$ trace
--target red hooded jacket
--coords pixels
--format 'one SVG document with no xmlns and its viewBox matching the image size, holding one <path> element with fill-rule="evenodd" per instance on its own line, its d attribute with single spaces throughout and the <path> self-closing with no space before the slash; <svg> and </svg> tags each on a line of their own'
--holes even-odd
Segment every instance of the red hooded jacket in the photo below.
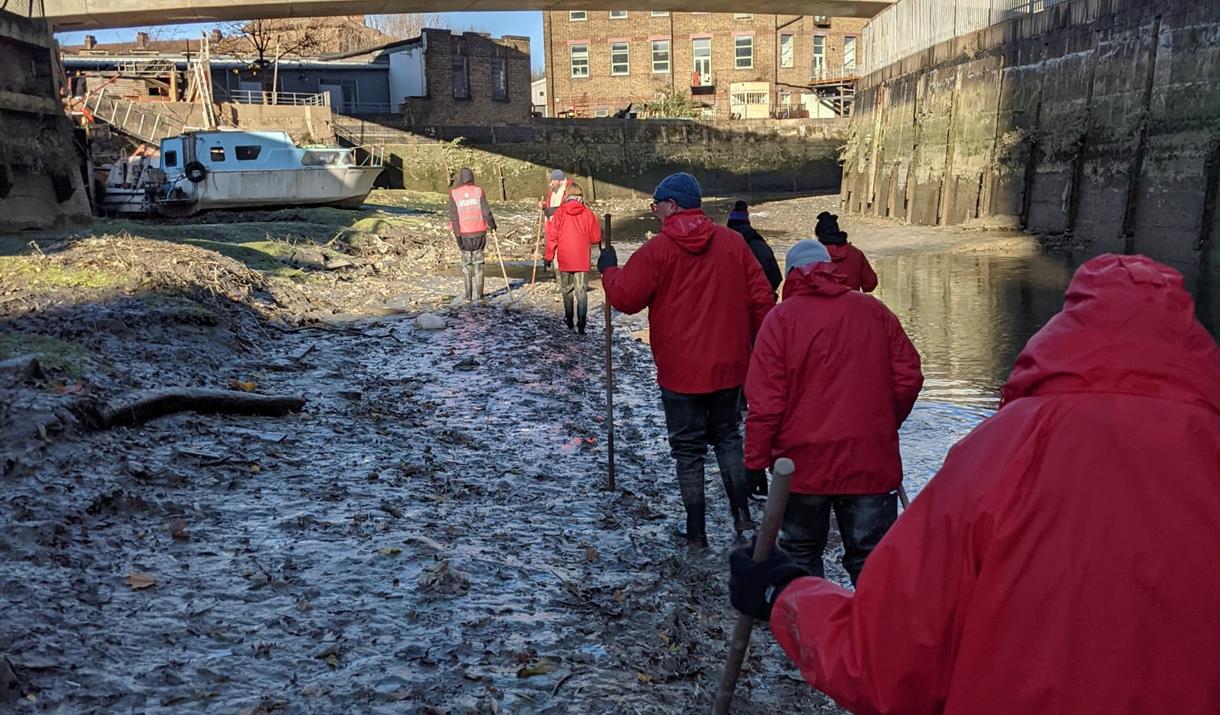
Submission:
<svg viewBox="0 0 1220 715">
<path fill-rule="evenodd" d="M 1003 407 L 952 449 L 943 467 L 868 557 L 855 594 L 820 578 L 798 578 L 782 592 L 773 611 L 772 632 L 809 682 L 855 713 L 998 715 L 1040 713 L 1128 715 L 1151 713 L 1220 713 L 1220 414 L 1220 350 L 1196 318 L 1179 274 L 1144 257 L 1105 255 L 1081 266 L 1068 290 L 1065 308 L 1028 342 L 1003 390 Z"/>
<path fill-rule="evenodd" d="M 825 245 L 837 269 L 845 276 L 847 285 L 850 289 L 871 292 L 877 287 L 878 281 L 877 276 L 864 253 L 852 244 L 846 242 L 842 244 L 829 244 Z"/>
<path fill-rule="evenodd" d="M 748 368 L 752 341 L 768 312 L 774 306 L 775 296 L 752 252 L 738 233 L 712 222 L 700 209 L 688 209 L 667 217 L 660 233 L 643 244 L 622 267 L 607 268 L 602 280 L 607 299 L 614 308 L 631 315 L 649 307 L 650 342 L 660 386 L 678 393 L 702 394 L 743 385 Z"/>
<path fill-rule="evenodd" d="M 757 338 L 746 385 L 748 405 L 745 453 L 746 467 L 763 470 L 781 456 L 792 458 L 797 467 L 791 487 L 794 493 L 832 495 L 885 493 L 896 489 L 903 478 L 897 429 L 909 414 L 923 383 L 919 356 L 897 319 L 879 300 L 850 289 L 832 263 L 818 263 L 790 272 L 784 286 L 784 301 L 770 313 Z"/>
<path fill-rule="evenodd" d="M 567 200 L 545 224 L 546 239 L 545 260 L 552 261 L 558 252 L 558 270 L 566 272 L 587 272 L 591 269 L 590 256 L 590 246 L 600 243 L 602 234 L 600 223 L 596 215 L 581 201 Z"/>
</svg>

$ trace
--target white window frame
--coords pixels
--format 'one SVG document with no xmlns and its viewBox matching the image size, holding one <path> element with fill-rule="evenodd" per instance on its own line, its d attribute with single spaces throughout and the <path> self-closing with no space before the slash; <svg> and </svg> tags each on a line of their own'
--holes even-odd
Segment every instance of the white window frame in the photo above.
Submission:
<svg viewBox="0 0 1220 715">
<path fill-rule="evenodd" d="M 611 76 L 630 76 L 630 42 L 612 42 L 610 45 L 610 58 Z M 625 60 L 621 63 L 616 60 L 616 54 L 622 52 L 625 56 Z M 616 65 L 623 65 L 622 72 L 617 69 Z"/>
<path fill-rule="evenodd" d="M 815 79 L 823 77 L 826 71 L 826 65 L 828 41 L 827 35 L 818 33 L 813 35 L 812 42 L 812 73 Z"/>
<path fill-rule="evenodd" d="M 669 11 L 651 11 L 650 14 L 651 17 L 667 17 L 671 14 Z"/>
<path fill-rule="evenodd" d="M 734 20 L 744 20 L 753 18 L 753 13 L 734 13 Z"/>
<path fill-rule="evenodd" d="M 667 74 L 671 72 L 672 68 L 672 44 L 671 40 L 651 40 L 652 64 L 652 72 L 655 74 Z M 658 59 L 659 45 L 663 45 L 664 60 L 663 64 L 663 68 L 658 68 L 659 64 Z"/>
<path fill-rule="evenodd" d="M 779 63 L 780 67 L 786 69 L 795 67 L 795 35 L 791 33 L 782 33 L 779 37 Z"/>
<path fill-rule="evenodd" d="M 712 68 L 713 44 L 712 38 L 693 38 L 691 46 L 692 50 L 692 72 L 698 73 L 702 76 L 712 74 Z M 697 44 L 706 42 L 707 48 L 707 53 L 706 57 L 700 57 Z M 704 61 L 706 64 L 706 71 L 705 73 L 703 65 Z"/>
<path fill-rule="evenodd" d="M 586 78 L 590 77 L 589 48 L 588 44 L 577 43 L 569 46 L 570 66 L 571 78 Z M 578 54 L 583 56 L 583 72 L 578 72 L 578 66 L 577 64 Z M 577 48 L 583 48 L 579 54 Z"/>
<path fill-rule="evenodd" d="M 749 70 L 754 68 L 754 37 L 751 35 L 736 35 L 734 38 L 734 68 L 738 70 Z M 740 50 L 743 49 L 743 41 L 748 42 L 749 53 L 748 60 L 748 64 L 743 65 Z"/>
<path fill-rule="evenodd" d="M 846 35 L 843 39 L 844 44 L 843 59 L 843 70 L 855 70 L 859 63 L 859 50 L 860 44 L 857 37 L 852 35 Z M 850 59 L 848 49 L 850 45 Z"/>
<path fill-rule="evenodd" d="M 588 20 L 588 12 L 584 10 L 574 10 L 569 12 L 569 22 L 583 22 Z"/>
<path fill-rule="evenodd" d="M 608 12 L 610 20 L 628 19 L 628 11 L 624 10 L 612 10 Z"/>
<path fill-rule="evenodd" d="M 609 118 L 609 110 L 604 108 L 594 109 L 592 116 L 595 118 Z"/>
</svg>

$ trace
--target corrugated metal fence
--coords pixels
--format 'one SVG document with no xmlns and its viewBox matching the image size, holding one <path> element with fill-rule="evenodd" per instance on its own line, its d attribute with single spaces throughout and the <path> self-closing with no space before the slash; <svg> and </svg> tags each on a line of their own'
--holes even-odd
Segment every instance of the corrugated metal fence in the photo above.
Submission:
<svg viewBox="0 0 1220 715">
<path fill-rule="evenodd" d="M 1036 13 L 1069 0 L 899 0 L 871 20 L 863 29 L 862 36 L 864 59 L 868 72 L 874 71 L 912 54 L 928 48 L 946 40 L 1024 15 Z"/>
</svg>

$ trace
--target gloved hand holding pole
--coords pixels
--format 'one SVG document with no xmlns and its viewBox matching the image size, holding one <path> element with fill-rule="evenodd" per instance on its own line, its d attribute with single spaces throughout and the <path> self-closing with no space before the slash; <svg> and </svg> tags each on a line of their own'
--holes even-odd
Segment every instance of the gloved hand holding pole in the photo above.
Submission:
<svg viewBox="0 0 1220 715">
<path fill-rule="evenodd" d="M 781 458 L 775 462 L 772 472 L 773 477 L 767 499 L 762 523 L 753 548 L 753 562 L 758 563 L 765 562 L 771 557 L 782 522 L 791 486 L 791 478 L 794 472 L 794 464 L 789 458 Z M 713 711 L 714 715 L 725 715 L 729 713 L 736 685 L 748 646 L 755 618 L 742 612 L 738 617 L 733 633 L 728 656 Z"/>
</svg>

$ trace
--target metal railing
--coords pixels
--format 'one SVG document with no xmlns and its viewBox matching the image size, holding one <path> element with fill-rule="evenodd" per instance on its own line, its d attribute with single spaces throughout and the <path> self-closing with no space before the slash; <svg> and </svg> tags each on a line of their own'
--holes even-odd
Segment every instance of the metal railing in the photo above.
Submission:
<svg viewBox="0 0 1220 715">
<path fill-rule="evenodd" d="M 105 96 L 107 92 L 103 90 L 96 95 L 85 97 L 81 104 L 94 118 L 105 122 L 115 129 L 136 139 L 149 144 L 159 144 L 162 139 L 177 135 L 183 132 L 186 125 L 181 118 L 176 116 L 155 102 L 139 102 L 118 98 Z"/>
<path fill-rule="evenodd" d="M 42 0 L 0 0 L 0 12 L 5 12 L 17 15 L 26 18 L 40 18 L 45 16 Z"/>
<path fill-rule="evenodd" d="M 169 74 L 178 71 L 175 62 L 171 60 L 158 59 L 154 60 L 131 60 L 120 62 L 117 67 L 118 73 L 125 76 L 146 77 L 155 77 Z"/>
<path fill-rule="evenodd" d="M 345 102 L 340 106 L 331 106 L 335 114 L 355 116 L 384 115 L 395 114 L 400 113 L 401 109 L 397 109 L 389 103 L 351 102 Z"/>
<path fill-rule="evenodd" d="M 846 67 L 841 65 L 834 67 L 820 66 L 816 63 L 811 66 L 811 80 L 815 82 L 828 82 L 841 81 L 858 77 L 862 70 L 857 66 Z"/>
<path fill-rule="evenodd" d="M 1037 13 L 1070 0 L 899 0 L 869 21 L 862 31 L 863 56 L 868 66 L 861 69 L 862 74 L 878 70 L 903 58 L 947 40 L 1022 16 Z"/>
<path fill-rule="evenodd" d="M 297 106 L 330 106 L 330 94 L 325 92 L 315 93 L 278 92 L 253 90 L 229 90 L 217 94 L 217 101 L 226 101 L 238 104 L 280 105 Z"/>
</svg>

